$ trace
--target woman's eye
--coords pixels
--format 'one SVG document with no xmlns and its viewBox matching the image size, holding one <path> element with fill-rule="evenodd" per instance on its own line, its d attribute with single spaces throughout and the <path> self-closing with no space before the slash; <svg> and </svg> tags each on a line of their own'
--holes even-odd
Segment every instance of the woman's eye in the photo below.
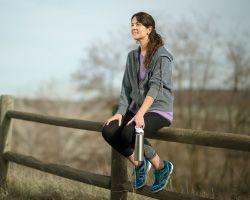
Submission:
<svg viewBox="0 0 250 200">
<path fill-rule="evenodd" d="M 141 26 L 143 24 L 139 23 L 135 23 L 137 24 L 131 24 L 131 27 L 137 26 Z"/>
</svg>

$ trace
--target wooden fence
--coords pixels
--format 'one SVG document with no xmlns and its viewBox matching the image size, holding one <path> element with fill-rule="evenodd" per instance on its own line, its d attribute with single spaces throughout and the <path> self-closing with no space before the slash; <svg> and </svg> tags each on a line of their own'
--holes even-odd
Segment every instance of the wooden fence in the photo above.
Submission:
<svg viewBox="0 0 250 200">
<path fill-rule="evenodd" d="M 140 190 L 134 191 L 131 183 L 128 179 L 127 168 L 127 160 L 121 156 L 119 153 L 112 149 L 111 166 L 111 176 L 106 176 L 76 169 L 68 166 L 42 162 L 30 156 L 22 155 L 11 151 L 12 123 L 12 119 L 16 119 L 41 123 L 58 126 L 101 132 L 103 122 L 96 122 L 47 116 L 17 111 L 14 110 L 14 97 L 7 95 L 2 95 L 0 101 L 0 186 L 6 190 L 7 184 L 6 182 L 9 162 L 12 162 L 39 170 L 63 177 L 107 189 L 111 191 L 110 200 L 127 199 L 128 192 L 135 192 L 138 194 L 158 199 L 184 200 L 204 200 L 209 198 L 194 196 L 195 195 L 177 193 L 165 190 L 155 194 L 149 193 L 149 186 L 146 186 Z M 237 134 L 206 131 L 170 128 L 161 128 L 155 135 L 149 138 L 165 141 L 171 141 L 181 143 L 191 144 L 214 147 L 231 149 L 245 151 L 250 151 L 250 136 Z"/>
</svg>

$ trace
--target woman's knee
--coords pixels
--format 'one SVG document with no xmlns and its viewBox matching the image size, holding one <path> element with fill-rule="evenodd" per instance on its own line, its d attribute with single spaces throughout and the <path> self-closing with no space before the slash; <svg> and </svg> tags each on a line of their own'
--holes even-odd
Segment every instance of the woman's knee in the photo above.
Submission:
<svg viewBox="0 0 250 200">
<path fill-rule="evenodd" d="M 112 138 L 114 134 L 112 132 L 110 128 L 106 125 L 105 125 L 102 130 L 102 135 L 103 137 L 106 141 L 110 141 Z"/>
<path fill-rule="evenodd" d="M 131 146 L 131 145 L 134 141 L 134 134 L 135 130 L 134 129 L 134 125 L 130 124 L 132 125 L 125 126 L 121 132 L 121 136 L 122 142 L 123 140 L 126 145 L 127 146 Z"/>
<path fill-rule="evenodd" d="M 118 130 L 118 124 L 117 127 L 115 122 L 110 122 L 110 124 L 109 125 L 105 125 L 102 129 L 102 134 L 103 138 L 107 141 L 111 141 L 115 134 Z"/>
</svg>

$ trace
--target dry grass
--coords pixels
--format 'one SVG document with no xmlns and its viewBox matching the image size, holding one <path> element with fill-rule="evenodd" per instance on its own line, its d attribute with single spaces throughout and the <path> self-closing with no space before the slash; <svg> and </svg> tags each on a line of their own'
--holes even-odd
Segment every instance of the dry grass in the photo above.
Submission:
<svg viewBox="0 0 250 200">
<path fill-rule="evenodd" d="M 0 190 L 0 199 L 3 200 L 98 200 L 106 200 L 110 198 L 110 190 L 104 189 L 64 178 L 60 177 L 50 174 L 11 163 L 10 168 L 8 174 L 8 187 L 7 191 Z M 149 198 L 133 193 L 129 193 L 129 199 L 134 200 L 140 200 L 145 199 L 149 200 L 153 198 Z"/>
<path fill-rule="evenodd" d="M 2 192 L 0 198 L 8 200 L 78 200 L 85 199 L 89 200 L 96 199 L 109 199 L 109 191 L 107 190 L 95 187 L 67 179 L 56 176 L 36 170 L 16 165 L 11 163 L 10 168 L 8 175 L 8 189 L 6 193 Z"/>
</svg>

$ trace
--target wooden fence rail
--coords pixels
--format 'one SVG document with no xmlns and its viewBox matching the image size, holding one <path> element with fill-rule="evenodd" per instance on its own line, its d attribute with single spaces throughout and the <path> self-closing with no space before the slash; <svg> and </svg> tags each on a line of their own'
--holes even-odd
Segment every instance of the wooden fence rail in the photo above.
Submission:
<svg viewBox="0 0 250 200">
<path fill-rule="evenodd" d="M 164 190 L 156 194 L 149 193 L 149 185 L 137 191 L 133 190 L 131 182 L 128 181 L 127 168 L 127 161 L 119 153 L 112 149 L 111 166 L 111 176 L 106 176 L 83 171 L 68 166 L 50 163 L 45 163 L 30 156 L 21 155 L 17 153 L 11 152 L 10 146 L 12 131 L 11 132 L 12 118 L 58 126 L 94 131 L 101 132 L 103 123 L 81 120 L 47 116 L 25 112 L 21 112 L 13 110 L 14 106 L 14 99 L 12 96 L 2 95 L 0 101 L 0 186 L 5 189 L 9 161 L 22 165 L 60 176 L 85 183 L 111 190 L 111 200 L 122 199 L 127 199 L 127 192 L 133 192 L 150 197 L 160 199 L 165 199 L 180 200 L 185 199 L 204 200 L 209 198 L 200 197 L 192 195 L 173 192 Z M 169 127 L 160 129 L 155 135 L 149 138 L 154 139 L 182 143 L 231 149 L 245 151 L 250 151 L 250 136 L 230 133 L 224 133 L 207 131 L 172 128 Z"/>
<path fill-rule="evenodd" d="M 192 144 L 206 146 L 231 149 L 245 151 L 250 151 L 250 137 L 246 135 L 218 132 L 187 129 L 175 128 L 166 127 L 161 129 L 155 134 L 148 138 L 155 139 L 165 141 L 169 141 L 188 144 Z M 104 122 L 95 122 L 75 119 L 71 119 L 56 117 L 47 116 L 30 113 L 9 110 L 7 113 L 7 117 L 12 118 L 29 121 L 36 122 L 53 125 L 86 130 L 93 131 L 101 132 L 102 127 Z"/>
</svg>

